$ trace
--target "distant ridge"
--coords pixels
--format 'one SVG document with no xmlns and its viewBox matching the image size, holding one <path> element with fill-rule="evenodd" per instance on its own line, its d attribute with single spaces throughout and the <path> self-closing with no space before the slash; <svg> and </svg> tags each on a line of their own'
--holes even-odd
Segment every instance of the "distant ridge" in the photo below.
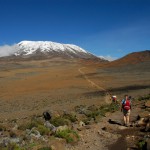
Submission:
<svg viewBox="0 0 150 150">
<path fill-rule="evenodd" d="M 144 50 L 146 51 L 134 52 L 129 54 L 121 58 L 116 60 L 109 63 L 109 66 L 118 66 L 132 64 L 136 64 L 144 62 L 150 62 L 150 50 Z"/>
</svg>

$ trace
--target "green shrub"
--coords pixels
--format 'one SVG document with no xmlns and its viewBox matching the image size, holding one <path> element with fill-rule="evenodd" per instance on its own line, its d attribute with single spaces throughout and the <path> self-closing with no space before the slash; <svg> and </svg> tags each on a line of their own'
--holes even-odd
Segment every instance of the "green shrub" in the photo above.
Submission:
<svg viewBox="0 0 150 150">
<path fill-rule="evenodd" d="M 37 129 L 40 133 L 42 135 L 48 135 L 50 132 L 50 130 L 44 126 L 42 125 L 38 125 Z"/>
<path fill-rule="evenodd" d="M 57 127 L 60 126 L 68 125 L 69 124 L 69 120 L 64 118 L 61 116 L 60 117 L 56 117 L 51 120 L 50 119 L 50 123 L 51 123 L 55 126 Z"/>
<path fill-rule="evenodd" d="M 60 131 L 58 131 L 56 132 L 55 136 L 60 138 L 64 138 L 67 142 L 68 143 L 77 142 L 79 140 L 79 136 L 76 131 L 68 129 Z"/>
<path fill-rule="evenodd" d="M 38 125 L 38 123 L 34 121 L 32 121 L 29 123 L 20 125 L 18 129 L 23 130 L 30 129 L 30 131 L 33 127 L 37 127 Z"/>
<path fill-rule="evenodd" d="M 84 106 L 85 105 L 76 106 L 75 109 L 79 114 L 83 114 L 87 117 L 81 120 L 83 121 L 86 125 L 88 125 L 93 117 L 95 123 L 96 122 L 102 117 L 105 117 L 105 114 L 108 112 L 114 112 L 118 110 L 119 110 L 119 104 L 115 103 L 110 103 L 112 104 L 103 105 L 98 108 L 97 106 L 93 105 L 92 105 L 88 107 Z"/>
<path fill-rule="evenodd" d="M 63 117 L 65 119 L 67 119 L 71 121 L 72 122 L 76 122 L 77 120 L 76 115 L 70 114 L 64 114 Z"/>
<path fill-rule="evenodd" d="M 17 137 L 16 133 L 12 131 L 9 132 L 10 137 L 14 138 Z"/>
<path fill-rule="evenodd" d="M 40 143 L 33 142 L 31 143 L 26 143 L 25 147 L 24 145 L 25 150 L 31 150 L 35 148 L 33 147 L 37 147 L 39 144 Z"/>
<path fill-rule="evenodd" d="M 38 150 L 52 150 L 51 147 L 41 147 L 43 148 L 39 148 Z"/>
<path fill-rule="evenodd" d="M 92 105 L 88 107 L 87 110 L 93 111 L 97 111 L 98 109 L 98 107 L 94 105 Z"/>
<path fill-rule="evenodd" d="M 101 113 L 97 110 L 98 111 L 91 111 L 86 114 L 87 117 L 94 118 L 100 114 Z"/>
<path fill-rule="evenodd" d="M 139 149 L 139 150 L 143 150 L 146 143 L 146 141 L 144 140 L 139 140 L 137 144 L 137 145 Z"/>
<path fill-rule="evenodd" d="M 5 127 L 2 125 L 0 125 L 0 131 L 6 131 L 6 127 Z"/>
<path fill-rule="evenodd" d="M 9 143 L 7 147 L 5 148 L 7 149 L 3 148 L 1 149 L 3 150 L 25 150 L 25 149 L 20 147 L 15 143 Z"/>
<path fill-rule="evenodd" d="M 85 105 L 81 105 L 79 106 L 75 106 L 75 111 L 80 114 L 84 114 L 86 107 Z"/>
<path fill-rule="evenodd" d="M 119 104 L 111 103 L 109 106 L 109 112 L 114 112 L 118 110 L 119 110 Z"/>
<path fill-rule="evenodd" d="M 16 123 L 17 121 L 17 119 L 12 119 L 11 122 Z"/>
<path fill-rule="evenodd" d="M 109 112 L 114 112 L 118 110 L 119 109 L 119 105 L 115 103 L 112 103 L 108 105 L 104 105 L 99 108 L 100 110 L 100 114 L 104 115 L 104 117 L 106 113 Z"/>
<path fill-rule="evenodd" d="M 150 100 L 150 94 L 144 96 L 140 96 L 138 99 L 139 101 L 146 100 Z"/>
<path fill-rule="evenodd" d="M 85 125 L 89 125 L 90 123 L 91 118 L 89 117 L 90 118 L 86 118 L 82 120 L 85 124 Z"/>
<path fill-rule="evenodd" d="M 34 127 L 38 127 L 38 125 L 42 125 L 44 123 L 37 119 L 31 119 L 31 121 L 29 123 L 23 124 L 18 127 L 19 130 L 23 130 L 30 129 L 30 130 Z"/>
</svg>

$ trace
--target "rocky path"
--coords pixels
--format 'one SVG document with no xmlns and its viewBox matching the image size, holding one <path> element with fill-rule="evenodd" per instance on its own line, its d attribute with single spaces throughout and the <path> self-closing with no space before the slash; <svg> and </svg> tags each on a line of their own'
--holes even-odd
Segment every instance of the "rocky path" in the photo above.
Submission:
<svg viewBox="0 0 150 150">
<path fill-rule="evenodd" d="M 80 140 L 77 145 L 66 145 L 66 150 L 109 150 L 113 149 L 118 150 L 116 149 L 120 150 L 120 147 L 122 150 L 126 150 L 128 146 L 133 146 L 130 144 L 134 143 L 134 137 L 135 137 L 137 133 L 133 131 L 137 131 L 132 127 L 126 127 L 122 125 L 123 123 L 123 116 L 122 112 L 118 111 L 116 112 L 107 114 L 107 116 L 102 119 L 99 123 L 91 125 L 87 127 L 85 126 L 80 132 L 79 130 Z M 131 121 L 129 122 L 133 122 L 136 118 L 138 114 L 142 112 L 141 108 L 138 106 L 134 106 L 131 113 Z M 128 140 L 130 142 L 127 144 Z"/>
<path fill-rule="evenodd" d="M 108 123 L 108 119 L 111 118 L 107 116 L 106 118 L 102 119 L 103 120 L 99 123 L 92 125 L 89 126 L 89 129 L 83 128 L 82 131 L 79 131 L 80 139 L 79 143 L 78 144 L 74 146 L 70 145 L 67 145 L 66 150 L 105 150 L 109 149 L 107 147 L 108 144 L 112 144 L 117 141 L 117 140 L 120 136 L 118 133 L 114 134 L 112 131 L 118 127 L 118 125 L 113 125 Z"/>
<path fill-rule="evenodd" d="M 134 127 L 126 127 L 122 125 L 123 123 L 123 116 L 122 112 L 118 111 L 117 111 L 113 113 L 106 113 L 106 116 L 100 119 L 98 123 L 94 123 L 94 119 L 90 121 L 90 125 L 78 124 L 77 122 L 71 126 L 77 131 L 80 137 L 80 140 L 74 140 L 74 142 L 75 143 L 67 144 L 63 138 L 50 137 L 54 139 L 49 140 L 49 136 L 45 135 L 41 136 L 37 128 L 34 127 L 33 126 L 31 130 L 27 129 L 25 130 L 26 132 L 25 136 L 33 140 L 36 136 L 36 140 L 41 140 L 45 142 L 45 144 L 50 145 L 52 149 L 53 150 L 106 150 L 134 150 L 130 148 L 132 147 L 136 147 L 135 143 L 136 144 L 138 140 L 138 137 L 143 137 L 146 135 L 150 136 L 149 134 L 140 132 L 140 128 Z M 136 101 L 132 103 L 134 104 L 133 108 L 131 112 L 131 123 L 136 120 L 137 115 L 140 114 L 140 115 L 146 112 L 145 109 L 142 109 L 143 102 Z M 7 129 L 6 133 L 11 135 L 9 138 L 7 134 L 5 139 L 11 140 L 17 140 L 21 141 L 20 134 L 19 135 L 18 125 L 16 124 L 17 126 L 11 127 L 12 134 L 9 129 L 8 131 Z M 36 150 L 42 146 L 37 143 L 38 144 L 33 147 L 33 150 Z M 2 138 L 3 136 L 5 140 L 4 133 L 3 135 L 4 132 L 0 132 Z M 16 133 L 14 137 L 12 135 L 13 131 L 15 133 Z M 0 144 L 4 140 L 0 138 Z M 33 144 L 33 141 L 30 143 L 31 144 Z M 18 143 L 17 141 L 14 143 Z M 36 130 L 36 135 L 35 133 Z M 17 135 L 18 132 L 18 137 Z"/>
</svg>

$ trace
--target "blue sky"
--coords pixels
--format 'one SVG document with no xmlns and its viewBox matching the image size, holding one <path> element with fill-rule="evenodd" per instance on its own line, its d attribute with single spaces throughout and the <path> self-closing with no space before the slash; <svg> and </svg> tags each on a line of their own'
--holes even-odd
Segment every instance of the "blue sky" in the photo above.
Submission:
<svg viewBox="0 0 150 150">
<path fill-rule="evenodd" d="M 135 51 L 139 51 L 143 50 L 150 49 L 150 0 L 0 0 L 0 46 L 7 45 L 11 45 L 19 42 L 23 40 L 37 40 L 58 42 L 62 43 L 75 44 L 96 55 L 108 56 L 108 55 L 114 58 L 119 58 L 127 54 Z"/>
</svg>

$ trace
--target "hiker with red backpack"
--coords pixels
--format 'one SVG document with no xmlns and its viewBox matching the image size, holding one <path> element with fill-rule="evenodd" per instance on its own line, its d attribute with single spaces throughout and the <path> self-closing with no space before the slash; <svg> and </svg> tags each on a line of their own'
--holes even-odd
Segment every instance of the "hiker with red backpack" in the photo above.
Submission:
<svg viewBox="0 0 150 150">
<path fill-rule="evenodd" d="M 128 95 L 125 95 L 125 98 L 122 100 L 121 105 L 122 103 L 121 111 L 123 111 L 124 119 L 124 124 L 125 126 L 129 126 L 130 115 L 131 107 L 131 102 L 129 98 L 128 99 Z"/>
<path fill-rule="evenodd" d="M 112 96 L 112 101 L 113 103 L 117 103 L 117 96 L 115 95 Z"/>
</svg>

